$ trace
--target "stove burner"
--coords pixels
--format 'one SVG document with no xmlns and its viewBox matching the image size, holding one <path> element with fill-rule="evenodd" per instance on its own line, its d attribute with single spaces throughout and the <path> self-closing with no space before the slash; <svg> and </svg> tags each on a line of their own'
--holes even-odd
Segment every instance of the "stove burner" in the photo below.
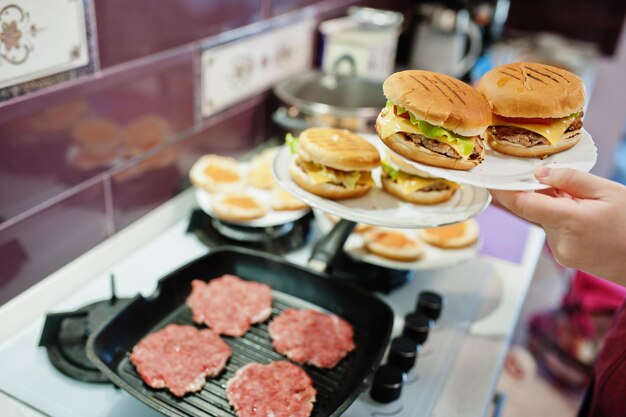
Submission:
<svg viewBox="0 0 626 417">
<path fill-rule="evenodd" d="M 193 232 L 201 242 L 210 247 L 229 245 L 245 247 L 275 254 L 281 254 L 289 252 L 302 246 L 308 241 L 310 234 L 312 214 L 308 214 L 293 222 L 273 227 L 262 228 L 242 226 L 220 221 L 209 216 L 200 209 L 195 209 L 192 213 L 187 232 Z"/>
<path fill-rule="evenodd" d="M 103 323 L 107 321 L 125 306 L 131 299 L 118 299 L 115 294 L 114 276 L 111 276 L 112 297 L 108 300 L 99 301 L 85 306 L 73 312 L 59 313 L 53 313 L 47 315 L 39 345 L 46 347 L 49 359 L 55 368 L 71 378 L 87 382 L 109 382 L 107 378 L 95 367 L 87 357 L 85 347 L 89 335 Z"/>
</svg>

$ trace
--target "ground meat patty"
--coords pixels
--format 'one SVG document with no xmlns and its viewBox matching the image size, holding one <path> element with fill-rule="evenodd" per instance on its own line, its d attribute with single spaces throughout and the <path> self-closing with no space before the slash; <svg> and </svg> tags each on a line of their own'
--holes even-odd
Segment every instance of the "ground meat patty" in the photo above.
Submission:
<svg viewBox="0 0 626 417">
<path fill-rule="evenodd" d="M 269 333 L 276 351 L 285 355 L 295 362 L 311 364 L 323 368 L 332 368 L 355 347 L 353 339 L 354 334 L 352 326 L 346 321 L 337 316 L 313 310 L 300 310 L 288 309 L 273 320 L 269 325 Z"/>
<path fill-rule="evenodd" d="M 201 390 L 204 385 L 206 377 L 212 377 L 218 375 L 224 368 L 231 354 L 231 348 L 220 338 L 218 334 L 209 329 L 199 330 L 192 326 L 171 324 L 166 327 L 147 336 L 134 347 L 129 360 L 136 366 L 137 371 L 145 383 L 154 388 L 168 388 L 175 396 L 182 397 L 187 393 Z"/>
<path fill-rule="evenodd" d="M 492 126 L 490 129 L 493 136 L 498 140 L 504 140 L 515 144 L 519 144 L 526 147 L 530 147 L 538 145 L 549 145 L 550 143 L 544 136 L 526 129 L 520 127 L 508 126 Z M 580 116 L 572 122 L 566 130 L 566 133 L 581 129 L 583 125 L 582 116 Z"/>
<path fill-rule="evenodd" d="M 404 138 L 411 141 L 419 146 L 423 146 L 433 152 L 447 156 L 456 159 L 462 159 L 459 154 L 454 148 L 447 144 L 434 139 L 431 139 L 419 134 L 415 134 L 405 133 Z M 469 160 L 482 160 L 481 154 L 483 149 L 481 140 L 475 140 L 473 152 L 469 156 Z"/>
<path fill-rule="evenodd" d="M 252 324 L 264 321 L 271 315 L 271 287 L 262 283 L 247 281 L 233 275 L 225 275 L 219 278 L 212 279 L 208 283 L 201 280 L 193 280 L 192 285 L 192 291 L 187 300 L 187 304 L 192 311 L 193 319 L 196 323 L 205 324 L 220 334 L 231 336 L 243 336 L 249 329 Z"/>
<path fill-rule="evenodd" d="M 313 386 L 313 382 L 303 369 L 296 365 L 286 361 L 278 361 L 267 365 L 252 363 L 241 368 L 236 373 L 227 383 L 226 392 L 229 402 L 234 408 L 239 417 L 307 417 L 311 415 L 317 392 Z"/>
</svg>

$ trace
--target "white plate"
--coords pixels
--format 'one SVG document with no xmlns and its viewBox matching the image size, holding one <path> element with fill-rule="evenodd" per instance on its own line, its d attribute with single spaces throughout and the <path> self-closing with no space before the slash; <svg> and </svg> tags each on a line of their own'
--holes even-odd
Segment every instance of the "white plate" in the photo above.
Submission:
<svg viewBox="0 0 626 417">
<path fill-rule="evenodd" d="M 586 130 L 582 129 L 581 136 L 579 143 L 569 150 L 549 156 L 545 159 L 533 158 L 522 158 L 505 155 L 492 150 L 485 142 L 485 157 L 482 163 L 468 171 L 455 170 L 431 166 L 408 160 L 399 155 L 403 159 L 417 168 L 436 176 L 460 183 L 491 189 L 510 190 L 536 190 L 550 188 L 534 179 L 534 169 L 539 166 L 548 166 L 552 168 L 571 168 L 588 172 L 592 169 L 597 160 L 597 149 L 591 136 Z M 383 143 L 376 135 L 368 135 L 370 140 L 374 138 Z M 391 149 L 387 148 L 389 152 L 393 152 Z"/>
<path fill-rule="evenodd" d="M 459 249 L 442 249 L 423 243 L 424 253 L 423 257 L 418 260 L 405 262 L 392 260 L 372 253 L 365 249 L 364 244 L 363 235 L 359 233 L 353 232 L 346 241 L 343 247 L 344 251 L 353 259 L 386 268 L 405 270 L 426 270 L 437 269 L 447 267 L 475 258 L 478 254 L 481 244 L 481 239 L 474 245 Z M 335 224 L 324 214 L 318 210 L 314 210 L 315 217 L 318 224 L 323 233 L 328 233 Z M 400 229 L 405 232 L 415 234 L 415 230 L 411 229 Z"/>
<path fill-rule="evenodd" d="M 261 218 L 245 221 L 235 221 L 229 220 L 228 223 L 244 226 L 255 227 L 268 227 L 277 226 L 292 222 L 297 220 L 309 213 L 310 209 L 308 208 L 297 210 L 276 211 L 271 209 L 271 200 L 272 190 L 261 189 L 249 186 L 240 191 L 257 199 L 268 208 L 267 214 Z M 214 213 L 211 202 L 212 195 L 201 188 L 196 188 L 196 199 L 201 209 L 211 217 L 219 219 L 219 216 Z M 248 171 L 248 163 L 240 163 L 242 175 L 247 179 Z"/>
<path fill-rule="evenodd" d="M 377 168 L 371 172 L 377 186 L 361 197 L 352 199 L 333 201 L 313 194 L 299 187 L 290 177 L 289 168 L 295 156 L 291 154 L 287 146 L 282 146 L 274 160 L 273 171 L 275 176 L 279 182 L 285 189 L 311 206 L 348 220 L 380 226 L 396 228 L 420 228 L 431 227 L 459 222 L 472 218 L 484 210 L 492 199 L 487 190 L 466 185 L 462 185 L 449 202 L 430 206 L 413 204 L 401 201 L 387 193 L 380 187 L 380 174 L 381 168 Z M 372 135 L 363 135 L 380 150 L 386 147 L 378 137 L 373 138 Z"/>
</svg>

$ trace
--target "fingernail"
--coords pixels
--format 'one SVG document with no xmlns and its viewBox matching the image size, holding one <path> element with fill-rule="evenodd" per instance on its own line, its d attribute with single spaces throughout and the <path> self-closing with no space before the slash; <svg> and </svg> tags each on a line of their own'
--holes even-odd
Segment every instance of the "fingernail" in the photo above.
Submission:
<svg viewBox="0 0 626 417">
<path fill-rule="evenodd" d="M 550 168 L 549 168 L 546 166 L 541 166 L 536 168 L 534 173 L 535 173 L 536 178 L 541 179 L 548 177 L 550 174 Z"/>
</svg>

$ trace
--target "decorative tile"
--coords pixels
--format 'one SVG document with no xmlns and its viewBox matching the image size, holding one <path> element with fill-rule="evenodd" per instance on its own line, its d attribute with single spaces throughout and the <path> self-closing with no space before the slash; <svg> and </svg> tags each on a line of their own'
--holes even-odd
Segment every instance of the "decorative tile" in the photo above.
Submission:
<svg viewBox="0 0 626 417">
<path fill-rule="evenodd" d="M 7 220 L 107 170 L 112 169 L 129 159 L 139 157 L 150 149 L 163 144 L 194 125 L 194 98 L 192 52 L 189 50 L 157 60 L 129 66 L 122 71 L 114 71 L 95 77 L 90 76 L 68 87 L 43 94 L 38 92 L 31 97 L 5 105 L 0 111 L 0 216 Z"/>
<path fill-rule="evenodd" d="M 237 156 L 249 150 L 266 138 L 264 133 L 265 105 L 266 95 L 259 95 L 213 118 L 207 120 L 201 130 L 187 137 L 149 157 L 143 159 L 116 173 L 111 179 L 111 186 L 114 211 L 114 223 L 116 232 L 120 230 L 174 196 L 189 185 L 188 173 L 192 165 L 204 154 L 211 153 L 233 156 Z"/>
<path fill-rule="evenodd" d="M 21 92 L 7 88 L 23 83 L 87 66 L 90 62 L 88 27 L 84 3 L 80 0 L 22 0 L 18 2 L 7 0 L 0 0 L 0 98 L 7 98 Z"/>
<path fill-rule="evenodd" d="M 220 1 L 202 0 L 176 0 L 158 1 L 158 7 L 154 0 L 95 0 L 100 60 L 102 67 L 107 67 L 192 42 L 261 20 L 261 2 L 257 0 L 224 0 Z"/>
<path fill-rule="evenodd" d="M 0 228 L 0 301 L 0 305 L 9 300 L 93 247 L 107 238 L 105 219 L 105 209 L 103 185 L 99 183 L 77 192 L 64 200 L 12 225 Z"/>
<path fill-rule="evenodd" d="M 287 26 L 276 28 L 242 39 L 204 50 L 201 57 L 201 112 L 204 117 L 210 116 L 244 99 L 267 89 L 281 79 L 311 68 L 314 30 L 316 25 L 313 20 L 306 19 Z"/>
</svg>

